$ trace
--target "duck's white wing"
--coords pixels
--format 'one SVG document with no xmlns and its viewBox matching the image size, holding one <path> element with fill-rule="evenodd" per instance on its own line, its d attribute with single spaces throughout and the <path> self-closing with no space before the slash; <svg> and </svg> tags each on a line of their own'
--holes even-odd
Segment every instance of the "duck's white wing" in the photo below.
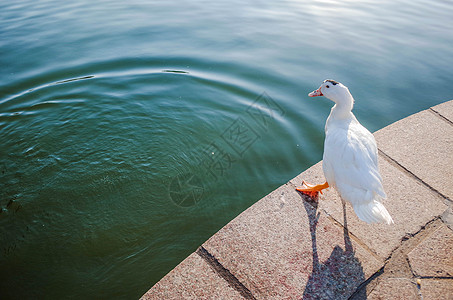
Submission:
<svg viewBox="0 0 453 300">
<path fill-rule="evenodd" d="M 324 149 L 323 166 L 326 179 L 329 184 L 335 187 L 342 197 L 350 202 L 354 205 L 373 201 L 377 197 L 382 198 L 386 198 L 382 183 L 382 179 L 379 173 L 377 161 L 377 148 L 375 140 L 372 134 L 357 122 L 351 122 L 348 128 L 332 128 L 326 133 L 326 137 Z"/>
</svg>

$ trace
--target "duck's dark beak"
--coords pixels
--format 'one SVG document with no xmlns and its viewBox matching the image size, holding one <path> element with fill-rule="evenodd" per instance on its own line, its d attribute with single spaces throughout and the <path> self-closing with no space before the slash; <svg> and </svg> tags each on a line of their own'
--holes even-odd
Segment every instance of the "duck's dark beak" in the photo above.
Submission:
<svg viewBox="0 0 453 300">
<path fill-rule="evenodd" d="M 309 97 L 312 97 L 323 96 L 322 92 L 321 91 L 321 86 L 320 88 L 308 94 Z"/>
</svg>

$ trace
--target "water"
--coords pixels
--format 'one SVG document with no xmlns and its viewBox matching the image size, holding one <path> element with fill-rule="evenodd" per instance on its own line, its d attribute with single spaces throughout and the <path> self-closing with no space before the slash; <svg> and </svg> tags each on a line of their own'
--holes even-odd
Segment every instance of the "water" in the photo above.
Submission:
<svg viewBox="0 0 453 300">
<path fill-rule="evenodd" d="M 263 196 L 321 159 L 324 123 L 332 105 L 327 99 L 306 97 L 327 77 L 347 84 L 356 99 L 355 114 L 372 132 L 413 113 L 452 98 L 453 58 L 453 4 L 449 1 L 288 1 L 272 3 L 268 1 L 181 1 L 177 3 L 166 1 L 14 1 L 2 1 L 0 8 L 0 291 L 2 298 L 77 298 L 137 298 L 226 223 Z"/>
</svg>

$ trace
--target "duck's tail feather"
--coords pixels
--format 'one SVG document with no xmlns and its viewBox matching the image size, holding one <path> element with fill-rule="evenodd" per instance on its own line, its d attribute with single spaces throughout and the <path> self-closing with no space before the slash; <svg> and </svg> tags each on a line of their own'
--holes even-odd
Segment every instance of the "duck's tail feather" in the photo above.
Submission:
<svg viewBox="0 0 453 300">
<path fill-rule="evenodd" d="M 371 201 L 366 203 L 361 203 L 354 205 L 354 210 L 359 219 L 368 223 L 385 223 L 390 225 L 394 223 L 392 218 L 383 204 L 376 200 Z"/>
</svg>

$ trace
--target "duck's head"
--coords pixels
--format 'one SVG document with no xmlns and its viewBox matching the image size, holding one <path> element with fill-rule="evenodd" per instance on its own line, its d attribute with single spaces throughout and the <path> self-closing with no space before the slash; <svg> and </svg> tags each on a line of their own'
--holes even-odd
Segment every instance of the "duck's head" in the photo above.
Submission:
<svg viewBox="0 0 453 300">
<path fill-rule="evenodd" d="M 311 97 L 324 96 L 336 103 L 339 103 L 352 100 L 352 96 L 349 91 L 347 87 L 340 83 L 334 80 L 326 79 L 321 85 L 318 89 L 308 94 Z"/>
</svg>

